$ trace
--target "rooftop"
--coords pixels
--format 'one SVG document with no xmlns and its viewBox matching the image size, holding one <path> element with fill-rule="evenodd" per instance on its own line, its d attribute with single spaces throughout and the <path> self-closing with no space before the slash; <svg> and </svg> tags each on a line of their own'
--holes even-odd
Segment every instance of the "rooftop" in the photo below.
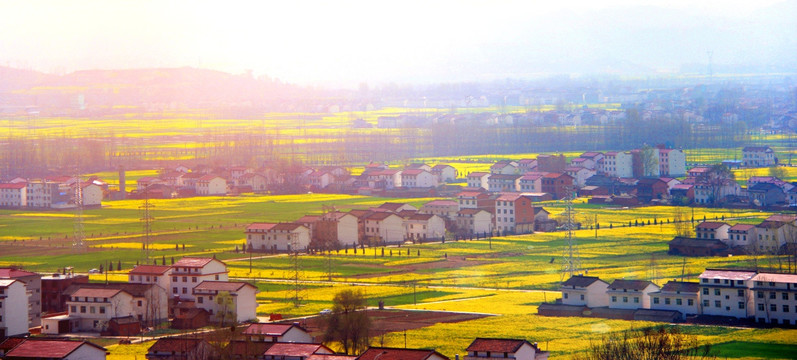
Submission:
<svg viewBox="0 0 797 360">
<path fill-rule="evenodd" d="M 508 339 L 486 338 L 476 338 L 468 347 L 466 351 L 505 353 L 513 353 L 520 349 L 521 346 L 525 344 L 534 347 L 533 345 L 526 340 L 520 339 Z"/>
<path fill-rule="evenodd" d="M 53 358 L 64 358 L 82 346 L 90 346 L 105 351 L 105 348 L 99 346 L 89 342 L 83 341 L 44 339 L 39 339 L 29 338 L 18 345 L 6 354 L 7 357 L 40 359 Z"/>
</svg>

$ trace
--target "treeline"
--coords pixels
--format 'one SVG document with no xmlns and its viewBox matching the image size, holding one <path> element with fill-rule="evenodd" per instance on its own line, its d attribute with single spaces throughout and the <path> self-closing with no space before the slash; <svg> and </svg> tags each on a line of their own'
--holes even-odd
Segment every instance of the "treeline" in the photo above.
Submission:
<svg viewBox="0 0 797 360">
<path fill-rule="evenodd" d="M 604 125 L 582 126 L 562 126 L 536 125 L 489 127 L 478 127 L 450 124 L 436 125 L 431 129 L 435 156 L 448 156 L 478 154 L 504 154 L 538 152 L 584 151 L 599 150 L 620 150 L 638 148 L 644 145 L 666 144 L 671 147 L 684 149 L 709 147 L 724 148 L 739 147 L 749 140 L 744 123 L 740 122 L 705 125 L 689 123 L 683 120 L 657 118 L 653 119 L 641 119 L 635 111 L 629 110 L 627 119 Z"/>
</svg>

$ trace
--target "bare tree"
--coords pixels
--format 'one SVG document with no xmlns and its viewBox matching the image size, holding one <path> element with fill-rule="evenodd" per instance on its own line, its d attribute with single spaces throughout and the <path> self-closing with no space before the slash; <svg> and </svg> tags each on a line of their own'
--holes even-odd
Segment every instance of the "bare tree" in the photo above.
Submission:
<svg viewBox="0 0 797 360">
<path fill-rule="evenodd" d="M 682 207 L 675 207 L 673 218 L 673 222 L 676 234 L 676 236 L 681 237 L 690 238 L 694 236 L 692 224 L 689 220 L 684 212 Z"/>
<path fill-rule="evenodd" d="M 585 354 L 576 355 L 573 359 L 582 360 L 635 360 L 658 359 L 670 360 L 693 359 L 713 359 L 717 357 L 711 354 L 709 345 L 700 346 L 695 336 L 681 333 L 678 328 L 661 326 L 656 328 L 648 328 L 641 331 L 626 331 L 620 334 L 616 333 L 609 336 L 600 343 L 592 344 Z"/>
<path fill-rule="evenodd" d="M 346 354 L 358 354 L 368 348 L 370 342 L 369 333 L 371 326 L 371 321 L 365 309 L 367 304 L 364 293 L 360 290 L 356 290 L 346 289 L 336 294 L 333 300 L 333 306 L 332 313 L 326 316 L 326 329 L 324 335 L 324 342 L 335 342 L 340 343 Z"/>
<path fill-rule="evenodd" d="M 723 193 L 724 188 L 730 185 L 736 179 L 734 174 L 725 164 L 715 164 L 710 167 L 709 171 L 705 172 L 697 179 L 698 183 L 705 185 L 709 191 L 709 198 L 707 202 L 715 206 L 722 202 Z"/>
</svg>

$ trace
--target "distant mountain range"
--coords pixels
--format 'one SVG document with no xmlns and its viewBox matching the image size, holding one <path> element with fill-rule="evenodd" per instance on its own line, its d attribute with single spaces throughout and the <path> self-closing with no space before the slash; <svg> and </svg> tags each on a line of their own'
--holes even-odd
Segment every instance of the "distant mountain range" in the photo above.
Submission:
<svg viewBox="0 0 797 360">
<path fill-rule="evenodd" d="M 4 67 L 0 67 L 0 104 L 6 113 L 13 112 L 25 107 L 34 107 L 44 112 L 55 113 L 89 109 L 106 113 L 111 112 L 130 111 L 131 106 L 146 110 L 193 109 L 235 107 L 258 108 L 271 108 L 282 103 L 294 101 L 310 95 L 307 89 L 266 79 L 256 79 L 247 75 L 234 75 L 218 71 L 185 67 L 181 68 L 138 69 L 124 70 L 93 70 L 79 71 L 63 75 L 52 75 L 34 71 Z"/>
</svg>

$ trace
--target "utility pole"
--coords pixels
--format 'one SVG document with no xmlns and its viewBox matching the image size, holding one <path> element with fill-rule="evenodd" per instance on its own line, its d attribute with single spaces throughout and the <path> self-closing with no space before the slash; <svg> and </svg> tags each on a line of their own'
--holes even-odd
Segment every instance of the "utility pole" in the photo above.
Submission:
<svg viewBox="0 0 797 360">
<path fill-rule="evenodd" d="M 573 200 L 574 192 L 573 187 L 566 187 L 567 196 L 565 201 L 566 211 L 566 222 L 565 226 L 566 232 L 566 245 L 563 250 L 561 278 L 564 282 L 564 277 L 567 273 L 571 277 L 577 274 L 581 271 L 580 264 L 580 258 L 576 241 L 573 235 L 575 227 L 574 219 Z"/>
<path fill-rule="evenodd" d="M 76 177 L 74 198 L 75 208 L 75 214 L 73 228 L 73 251 L 81 252 L 86 250 L 85 237 L 83 222 L 83 186 L 80 174 L 79 166 Z"/>
<path fill-rule="evenodd" d="M 144 188 L 144 203 L 140 208 L 142 211 L 142 217 L 144 234 L 142 246 L 143 254 L 147 263 L 149 259 L 150 253 L 149 254 L 152 229 L 152 222 L 153 218 L 151 214 L 151 207 L 148 188 L 150 184 L 146 184 Z"/>
</svg>

